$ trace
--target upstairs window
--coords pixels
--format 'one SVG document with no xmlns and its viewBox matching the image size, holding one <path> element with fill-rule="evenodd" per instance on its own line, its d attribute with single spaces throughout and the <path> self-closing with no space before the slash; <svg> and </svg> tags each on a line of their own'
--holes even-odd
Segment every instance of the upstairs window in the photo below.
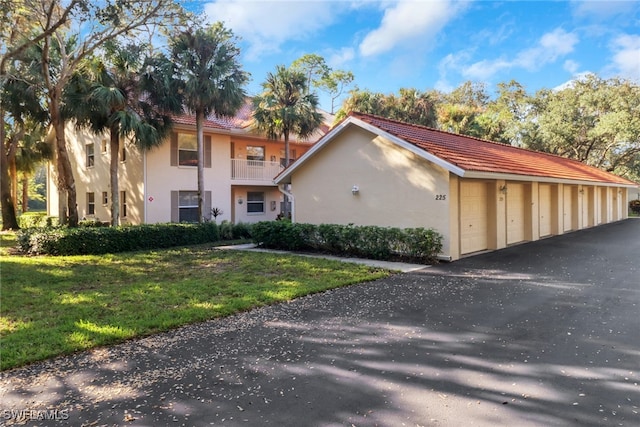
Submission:
<svg viewBox="0 0 640 427">
<path fill-rule="evenodd" d="M 188 134 L 178 134 L 178 164 L 181 166 L 197 166 L 198 157 L 197 152 L 197 142 L 196 135 Z"/>
<path fill-rule="evenodd" d="M 86 154 L 86 167 L 93 167 L 95 163 L 94 143 L 91 143 L 90 144 L 86 144 L 85 148 Z"/>
<path fill-rule="evenodd" d="M 247 146 L 246 149 L 248 165 L 251 166 L 262 166 L 265 159 L 265 146 Z"/>
</svg>

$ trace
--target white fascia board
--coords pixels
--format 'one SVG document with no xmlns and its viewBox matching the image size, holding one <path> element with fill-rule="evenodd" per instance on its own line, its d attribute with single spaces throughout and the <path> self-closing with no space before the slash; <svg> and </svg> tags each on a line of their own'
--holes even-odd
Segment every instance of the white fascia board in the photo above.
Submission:
<svg viewBox="0 0 640 427">
<path fill-rule="evenodd" d="M 276 184 L 285 183 L 289 183 L 290 176 L 294 171 L 310 157 L 323 148 L 334 138 L 341 133 L 350 125 L 355 125 L 374 134 L 389 140 L 401 147 L 408 150 L 422 158 L 431 162 L 441 167 L 450 172 L 460 176 L 464 175 L 464 170 L 400 138 L 382 130 L 379 128 L 363 121 L 355 117 L 349 117 L 329 132 L 308 151 L 286 170 L 274 181 Z"/>
<path fill-rule="evenodd" d="M 513 181 L 517 181 L 555 183 L 578 185 L 593 185 L 609 187 L 618 187 L 637 188 L 637 185 L 596 181 L 576 180 L 537 176 L 533 175 L 524 175 L 501 173 L 483 172 L 467 171 L 462 176 L 463 178 L 476 179 L 497 179 Z"/>
</svg>

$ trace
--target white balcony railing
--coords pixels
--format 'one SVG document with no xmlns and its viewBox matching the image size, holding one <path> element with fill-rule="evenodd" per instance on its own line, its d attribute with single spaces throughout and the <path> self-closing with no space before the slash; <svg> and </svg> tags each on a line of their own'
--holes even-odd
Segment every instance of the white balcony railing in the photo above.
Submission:
<svg viewBox="0 0 640 427">
<path fill-rule="evenodd" d="M 261 181 L 268 182 L 272 182 L 274 177 L 280 173 L 284 168 L 277 162 L 272 162 L 251 160 L 239 159 L 231 159 L 231 179 L 234 180 Z"/>
</svg>

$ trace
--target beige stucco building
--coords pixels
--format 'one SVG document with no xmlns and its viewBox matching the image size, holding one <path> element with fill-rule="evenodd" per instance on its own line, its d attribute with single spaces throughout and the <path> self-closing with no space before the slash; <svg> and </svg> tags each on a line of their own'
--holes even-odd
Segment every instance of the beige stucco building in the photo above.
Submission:
<svg viewBox="0 0 640 427">
<path fill-rule="evenodd" d="M 216 218 L 217 223 L 224 221 L 251 223 L 266 220 L 274 220 L 282 211 L 284 197 L 272 179 L 283 170 L 285 154 L 283 141 L 270 140 L 251 131 L 249 124 L 251 112 L 248 104 L 233 118 L 225 119 L 210 117 L 205 121 L 204 132 L 205 138 L 204 181 L 205 185 L 204 212 L 206 218 L 211 219 L 211 211 L 216 208 L 223 213 Z M 121 141 L 119 173 L 120 224 L 134 224 L 197 221 L 197 161 L 195 119 L 190 116 L 176 117 L 173 133 L 161 146 L 143 152 L 128 141 Z M 75 177 L 79 217 L 83 219 L 109 221 L 111 209 L 111 194 L 109 174 L 110 157 L 108 135 L 97 136 L 87 131 L 78 131 L 70 125 L 67 131 L 68 149 Z M 307 140 L 297 140 L 293 136 L 290 146 L 290 157 L 293 161 L 304 154 L 320 136 L 327 132 L 328 125 L 323 125 L 317 134 Z M 52 216 L 58 216 L 58 194 L 52 164 L 48 176 L 47 212 Z M 333 119 L 326 115 L 327 124 Z"/>
<path fill-rule="evenodd" d="M 628 191 L 638 188 L 636 183 L 569 159 L 362 114 L 353 113 L 333 129 L 296 162 L 275 179 L 284 191 L 290 191 L 293 201 L 293 221 L 307 223 L 325 223 L 433 228 L 445 236 L 441 258 L 452 260 L 471 254 L 594 226 L 627 218 Z"/>
</svg>

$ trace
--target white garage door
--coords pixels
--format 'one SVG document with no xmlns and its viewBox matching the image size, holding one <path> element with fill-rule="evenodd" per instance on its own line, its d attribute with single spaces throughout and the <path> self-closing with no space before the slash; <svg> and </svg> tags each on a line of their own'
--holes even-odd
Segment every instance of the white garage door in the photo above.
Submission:
<svg viewBox="0 0 640 427">
<path fill-rule="evenodd" d="M 541 237 L 552 235 L 551 228 L 551 186 L 546 184 L 539 184 L 539 233 Z"/>
<path fill-rule="evenodd" d="M 524 192 L 524 184 L 507 183 L 506 206 L 507 231 L 506 229 L 507 244 L 517 243 L 525 240 L 525 214 L 524 203 L 525 199 Z"/>
<path fill-rule="evenodd" d="M 487 227 L 488 222 L 487 217 L 488 210 L 487 195 L 487 184 L 483 182 L 472 182 L 464 181 L 461 183 L 460 196 L 460 220 L 461 230 L 460 234 L 461 244 L 461 253 L 464 254 L 484 250 L 488 248 Z"/>
<path fill-rule="evenodd" d="M 564 185 L 563 190 L 563 231 L 569 231 L 573 229 L 573 206 L 572 187 Z"/>
</svg>

